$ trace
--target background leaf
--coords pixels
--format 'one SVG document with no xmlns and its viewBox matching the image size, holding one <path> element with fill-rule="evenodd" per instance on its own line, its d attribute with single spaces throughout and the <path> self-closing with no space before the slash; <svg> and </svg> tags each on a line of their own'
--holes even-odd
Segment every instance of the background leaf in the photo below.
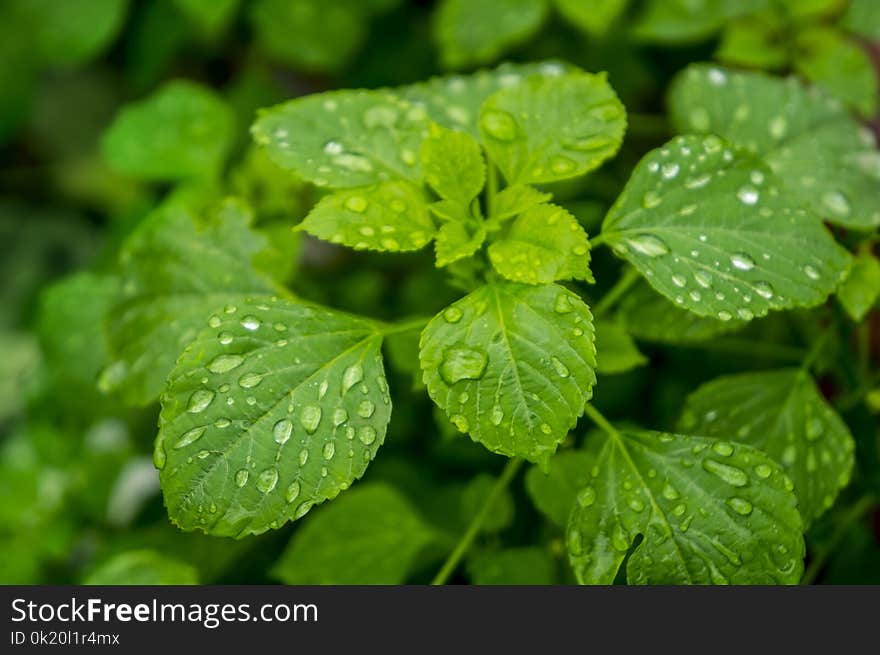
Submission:
<svg viewBox="0 0 880 655">
<path fill-rule="evenodd" d="M 847 277 L 843 282 L 837 292 L 838 298 L 851 318 L 855 321 L 861 321 L 876 303 L 880 297 L 880 262 L 869 252 L 863 252 L 856 256 L 851 269 Z"/>
<path fill-rule="evenodd" d="M 192 566 L 154 551 L 142 550 L 122 553 L 113 557 L 101 565 L 83 581 L 84 585 L 194 585 L 198 584 L 196 569 Z"/>
</svg>

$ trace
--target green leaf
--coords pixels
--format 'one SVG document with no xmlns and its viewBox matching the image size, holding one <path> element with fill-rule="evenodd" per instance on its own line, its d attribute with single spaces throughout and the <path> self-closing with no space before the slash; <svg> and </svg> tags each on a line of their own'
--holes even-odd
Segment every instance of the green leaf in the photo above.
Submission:
<svg viewBox="0 0 880 655">
<path fill-rule="evenodd" d="M 547 202 L 552 198 L 551 194 L 539 191 L 532 186 L 524 185 L 513 185 L 505 188 L 496 195 L 491 218 L 503 221 L 525 212 Z"/>
<path fill-rule="evenodd" d="M 479 552 L 467 561 L 467 571 L 472 585 L 548 585 L 557 583 L 555 561 L 546 548 L 538 547 L 519 547 L 499 550 Z"/>
<path fill-rule="evenodd" d="M 645 282 L 640 282 L 629 291 L 619 304 L 616 318 L 624 327 L 627 333 L 639 340 L 671 344 L 700 342 L 741 328 L 747 323 L 739 318 L 723 321 L 710 317 L 703 317 L 682 308 L 655 291 Z"/>
<path fill-rule="evenodd" d="M 880 6 L 873 0 L 851 0 L 849 7 L 841 22 L 844 27 L 870 41 L 880 41 Z"/>
<path fill-rule="evenodd" d="M 531 467 L 527 472 L 525 478 L 526 490 L 538 510 L 559 527 L 565 528 L 578 491 L 586 486 L 590 480 L 591 459 L 588 454 L 581 451 L 569 450 L 560 453 L 551 458 L 546 472 L 538 466 Z"/>
<path fill-rule="evenodd" d="M 873 116 L 877 110 L 877 99 L 880 94 L 880 85 L 875 67 L 869 54 L 859 45 L 834 28 L 826 27 L 816 27 L 798 33 L 795 45 L 796 51 L 795 68 L 808 79 L 818 84 L 865 116 Z"/>
<path fill-rule="evenodd" d="M 608 83 L 605 74 L 591 74 L 578 72 L 555 77 L 528 77 L 519 84 L 496 92 L 485 101 L 480 112 L 480 132 L 490 157 L 499 167 L 509 184 L 546 183 L 580 176 L 598 167 L 601 163 L 615 154 L 621 145 L 626 125 L 625 109 Z"/>
<path fill-rule="evenodd" d="M 536 33 L 543 22 L 548 10 L 548 0 L 443 0 L 437 10 L 435 26 L 435 37 L 439 45 L 444 66 L 448 68 L 461 68 L 469 65 L 490 63 L 509 49 L 526 41 Z"/>
<path fill-rule="evenodd" d="M 420 183 L 422 175 L 418 155 L 420 146 L 430 124 L 425 109 L 384 91 L 343 90 L 306 96 L 261 111 L 251 130 L 257 144 L 266 148 L 272 160 L 285 169 L 293 171 L 318 186 L 345 188 L 374 184 L 397 178 Z"/>
<path fill-rule="evenodd" d="M 324 240 L 344 245 L 359 250 L 367 249 L 371 250 L 397 252 L 417 250 L 425 246 L 434 236 L 436 230 L 430 215 L 423 191 L 412 183 L 402 180 L 393 180 L 369 186 L 341 190 L 323 198 L 300 224 L 298 228 Z"/>
<path fill-rule="evenodd" d="M 439 538 L 436 531 L 426 524 L 409 502 L 393 488 L 381 483 L 367 483 L 349 491 L 332 504 L 318 512 L 296 533 L 272 573 L 284 583 L 289 585 L 320 584 L 399 584 L 404 583 L 419 555 Z"/>
<path fill-rule="evenodd" d="M 639 39 L 657 43 L 672 44 L 685 43 L 703 40 L 715 33 L 727 22 L 736 16 L 754 13 L 770 4 L 765 0 L 716 0 L 695 2 L 691 0 L 650 0 L 633 28 L 634 35 Z"/>
<path fill-rule="evenodd" d="M 459 203 L 467 207 L 480 192 L 485 184 L 486 174 L 485 164 L 479 144 L 465 132 L 449 130 L 433 124 L 430 133 L 421 146 L 421 161 L 426 181 L 442 198 Z"/>
<path fill-rule="evenodd" d="M 732 375 L 716 379 L 702 386 L 689 396 L 680 423 L 680 428 L 689 433 L 737 440 L 758 448 L 782 465 L 794 482 L 800 512 L 807 526 L 832 505 L 838 493 L 849 481 L 853 463 L 854 442 L 847 426 L 825 401 L 808 373 L 799 369 L 784 370 Z"/>
<path fill-rule="evenodd" d="M 160 428 L 154 455 L 171 521 L 185 530 L 199 529 L 213 535 L 238 536 L 257 534 L 303 516 L 316 504 L 334 497 L 362 475 L 384 440 L 391 409 L 380 349 L 382 338 L 371 323 L 339 313 L 273 298 L 256 298 L 240 302 L 234 310 L 216 314 L 179 359 L 163 395 Z"/>
<path fill-rule="evenodd" d="M 577 579 L 582 584 L 611 584 L 631 548 L 626 570 L 629 584 L 797 584 L 803 571 L 804 542 L 791 481 L 774 461 L 752 447 L 708 438 L 642 431 L 607 436 L 603 433 L 588 441 L 592 481 L 580 490 L 568 523 L 568 551 Z M 634 546 L 638 536 L 644 539 Z"/>
<path fill-rule="evenodd" d="M 187 80 L 171 80 L 145 99 L 123 107 L 103 136 L 101 144 L 105 159 L 114 170 L 124 174 L 149 180 L 174 180 L 197 176 L 207 176 L 217 174 L 232 144 L 234 125 L 234 114 L 224 101 L 208 88 Z"/>
<path fill-rule="evenodd" d="M 670 109 L 676 127 L 680 132 L 714 133 L 761 156 L 777 175 L 791 204 L 798 204 L 818 213 L 831 222 L 855 229 L 868 230 L 880 225 L 880 196 L 876 192 L 880 175 L 880 158 L 873 136 L 851 117 L 839 101 L 813 89 L 806 88 L 792 79 L 784 80 L 759 73 L 737 73 L 706 65 L 692 65 L 673 82 L 670 98 Z"/>
<path fill-rule="evenodd" d="M 443 224 L 438 231 L 435 242 L 436 254 L 436 263 L 437 267 L 443 267 L 474 254 L 482 245 L 486 238 L 486 230 L 477 224 L 470 224 L 459 221 L 450 221 Z"/>
<path fill-rule="evenodd" d="M 109 360 L 108 346 L 102 332 L 95 330 L 95 326 L 100 326 L 108 310 L 117 299 L 119 292 L 119 282 L 117 278 L 83 271 L 50 286 L 42 294 L 38 325 L 41 348 L 51 370 L 67 381 L 74 381 L 88 388 L 93 388 L 100 370 Z"/>
<path fill-rule="evenodd" d="M 435 77 L 427 81 L 400 87 L 394 90 L 395 94 L 425 108 L 431 119 L 444 127 L 466 131 L 476 138 L 479 138 L 478 119 L 481 105 L 491 95 L 500 89 L 514 86 L 531 77 L 558 77 L 575 68 L 570 65 L 555 61 L 522 64 L 504 63 L 491 70 L 480 70 L 466 76 L 457 74 Z"/>
<path fill-rule="evenodd" d="M 223 31 L 234 18 L 241 0 L 173 0 L 177 8 L 206 35 L 215 35 Z"/>
<path fill-rule="evenodd" d="M 642 159 L 603 224 L 602 233 L 618 254 L 634 265 L 658 291 L 693 313 L 725 320 L 763 316 L 770 310 L 819 304 L 835 289 L 849 268 L 850 258 L 815 217 L 800 209 L 792 209 L 776 178 L 765 165 L 744 151 L 736 150 L 715 136 L 679 136 Z"/>
<path fill-rule="evenodd" d="M 193 566 L 151 550 L 138 550 L 120 553 L 103 563 L 83 581 L 83 585 L 115 585 L 119 586 L 142 585 L 198 585 L 197 571 Z"/>
<path fill-rule="evenodd" d="M 649 361 L 638 349 L 632 338 L 620 323 L 610 320 L 598 320 L 596 324 L 596 342 L 598 366 L 598 372 L 606 375 L 623 373 L 644 365 Z"/>
<path fill-rule="evenodd" d="M 863 252 L 856 256 L 849 274 L 837 291 L 838 298 L 852 319 L 857 322 L 862 320 L 876 303 L 880 297 L 880 263 L 870 252 Z"/>
<path fill-rule="evenodd" d="M 594 0 L 587 2 L 580 0 L 554 0 L 555 7 L 566 20 L 590 35 L 603 35 L 619 16 L 628 4 L 628 0 Z"/>
<path fill-rule="evenodd" d="M 768 70 L 781 70 L 789 64 L 789 48 L 783 36 L 788 25 L 774 12 L 750 16 L 730 22 L 725 27 L 715 57 L 725 63 Z"/>
<path fill-rule="evenodd" d="M 248 295 L 276 293 L 278 289 L 272 281 L 256 272 L 249 262 L 266 247 L 266 241 L 250 230 L 251 214 L 241 203 L 229 199 L 216 208 L 201 211 L 183 201 L 170 201 L 148 216 L 124 244 L 120 257 L 123 297 L 110 313 L 108 335 L 111 352 L 116 358 L 102 374 L 99 384 L 104 391 L 120 390 L 129 402 L 143 404 L 153 401 L 158 395 L 181 350 L 206 324 L 212 312 L 220 312 L 225 305 L 233 306 Z"/>
<path fill-rule="evenodd" d="M 536 462 L 546 462 L 583 412 L 584 403 L 590 398 L 595 380 L 595 353 L 591 313 L 577 295 L 557 285 L 528 286 L 511 283 L 485 285 L 448 307 L 431 321 L 421 335 L 420 357 L 425 383 L 434 402 L 445 411 L 454 425 L 493 452 L 510 456 L 521 456 Z"/>
<path fill-rule="evenodd" d="M 594 282 L 590 267 L 590 245 L 586 233 L 574 217 L 563 208 L 550 204 L 541 204 L 528 209 L 512 222 L 503 237 L 490 245 L 488 250 L 489 258 L 496 271 L 509 280 L 533 284 L 543 284 L 566 279 L 576 279 Z"/>
<path fill-rule="evenodd" d="M 474 477 L 463 490 L 461 501 L 462 524 L 467 525 L 482 511 L 496 484 L 496 477 L 487 473 L 482 473 Z M 492 505 L 491 510 L 480 526 L 480 532 L 490 534 L 501 532 L 512 524 L 515 513 L 514 499 L 508 489 L 504 489 Z"/>
</svg>

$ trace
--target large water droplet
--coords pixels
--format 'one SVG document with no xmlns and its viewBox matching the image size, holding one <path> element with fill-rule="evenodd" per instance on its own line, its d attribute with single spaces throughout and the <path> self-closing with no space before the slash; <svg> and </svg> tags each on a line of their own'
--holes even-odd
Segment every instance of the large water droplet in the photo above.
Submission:
<svg viewBox="0 0 880 655">
<path fill-rule="evenodd" d="M 334 457 L 335 451 L 335 443 L 332 441 L 328 441 L 324 446 L 322 450 L 322 454 L 325 460 L 330 460 Z"/>
<path fill-rule="evenodd" d="M 343 393 L 347 392 L 354 386 L 363 380 L 363 368 L 357 363 L 346 368 L 342 377 L 342 387 Z"/>
<path fill-rule="evenodd" d="M 357 435 L 359 440 L 365 445 L 368 446 L 372 444 L 376 440 L 377 436 L 376 430 L 370 426 L 362 426 L 358 431 Z"/>
<path fill-rule="evenodd" d="M 340 154 L 345 150 L 342 144 L 334 140 L 329 140 L 324 144 L 323 149 L 325 153 L 332 155 L 336 155 Z"/>
<path fill-rule="evenodd" d="M 653 235 L 647 234 L 642 234 L 626 240 L 631 249 L 638 253 L 651 257 L 655 257 L 665 255 L 670 252 L 669 248 L 663 240 Z"/>
<path fill-rule="evenodd" d="M 439 370 L 441 376 L 446 383 L 451 385 L 465 379 L 474 380 L 480 379 L 483 375 L 487 366 L 488 358 L 485 352 L 475 348 L 454 346 L 446 349 Z"/>
<path fill-rule="evenodd" d="M 292 434 L 293 426 L 292 422 L 287 419 L 282 419 L 275 423 L 273 430 L 273 436 L 276 443 L 283 444 L 287 442 Z"/>
<path fill-rule="evenodd" d="M 753 507 L 749 501 L 738 497 L 731 497 L 726 502 L 734 511 L 741 515 L 746 516 L 752 513 Z"/>
<path fill-rule="evenodd" d="M 565 378 L 569 377 L 570 372 L 567 366 L 560 360 L 554 356 L 551 358 L 551 362 L 555 371 L 560 377 Z"/>
<path fill-rule="evenodd" d="M 187 411 L 194 414 L 203 412 L 210 404 L 215 396 L 215 392 L 205 389 L 201 389 L 194 392 L 190 397 L 188 402 Z"/>
<path fill-rule="evenodd" d="M 250 372 L 240 377 L 238 381 L 239 386 L 243 388 L 252 388 L 258 386 L 261 382 L 264 376 L 258 373 Z"/>
<path fill-rule="evenodd" d="M 289 503 L 293 503 L 298 497 L 300 493 L 301 487 L 299 481 L 293 481 L 287 488 L 285 494 L 286 501 Z"/>
<path fill-rule="evenodd" d="M 248 330 L 253 331 L 259 328 L 261 324 L 260 319 L 252 315 L 248 315 L 242 318 L 241 323 L 242 327 Z"/>
<path fill-rule="evenodd" d="M 191 429 L 184 433 L 180 439 L 177 442 L 174 447 L 176 449 L 182 448 L 196 441 L 203 436 L 206 431 L 206 426 L 200 426 Z"/>
<path fill-rule="evenodd" d="M 577 500 L 580 506 L 584 508 L 592 506 L 596 499 L 596 493 L 592 486 L 588 486 L 581 490 L 577 495 Z"/>
<path fill-rule="evenodd" d="M 820 279 L 820 274 L 818 270 L 813 266 L 808 264 L 803 267 L 803 270 L 807 277 L 814 281 Z"/>
<path fill-rule="evenodd" d="M 266 494 L 272 491 L 277 484 L 279 475 L 277 470 L 273 468 L 269 468 L 262 471 L 257 477 L 256 488 L 262 493 Z"/>
<path fill-rule="evenodd" d="M 762 281 L 754 282 L 754 288 L 755 292 L 762 297 L 766 299 L 771 299 L 774 294 L 774 290 L 772 286 L 767 282 Z"/>
<path fill-rule="evenodd" d="M 657 192 L 652 190 L 645 193 L 642 199 L 642 206 L 647 209 L 656 207 L 662 203 L 662 196 Z"/>
<path fill-rule="evenodd" d="M 710 459 L 704 459 L 702 465 L 706 471 L 715 475 L 732 486 L 739 487 L 745 486 L 748 482 L 748 476 L 742 469 Z"/>
<path fill-rule="evenodd" d="M 463 313 L 458 307 L 452 306 L 445 309 L 443 313 L 443 317 L 447 322 L 452 324 L 456 323 L 461 320 Z"/>
<path fill-rule="evenodd" d="M 509 141 L 513 140 L 517 137 L 518 129 L 517 122 L 511 114 L 505 111 L 492 109 L 484 112 L 480 119 L 481 126 L 488 134 L 496 139 L 504 141 Z"/>
<path fill-rule="evenodd" d="M 373 402 L 368 399 L 364 399 L 359 403 L 357 412 L 360 417 L 365 418 L 370 418 L 373 414 L 375 410 L 375 406 Z"/>
<path fill-rule="evenodd" d="M 348 413 L 345 409 L 340 407 L 335 409 L 332 416 L 332 420 L 334 427 L 338 427 L 344 423 L 348 420 Z"/>
<path fill-rule="evenodd" d="M 239 469 L 235 474 L 234 478 L 236 486 L 240 488 L 245 486 L 249 477 L 249 472 L 245 469 Z"/>
<path fill-rule="evenodd" d="M 554 310 L 556 313 L 563 314 L 570 313 L 574 309 L 570 298 L 568 294 L 562 291 L 556 298 L 554 306 Z"/>
<path fill-rule="evenodd" d="M 300 416 L 300 422 L 307 433 L 312 434 L 316 431 L 320 423 L 322 416 L 322 411 L 321 406 L 310 404 L 303 407 Z"/>
<path fill-rule="evenodd" d="M 468 431 L 469 427 L 469 423 L 466 417 L 460 414 L 456 414 L 452 416 L 451 415 L 450 420 L 455 427 L 461 432 L 464 433 Z"/>
<path fill-rule="evenodd" d="M 368 208 L 368 203 L 366 199 L 361 196 L 350 196 L 344 203 L 345 208 L 356 213 L 362 213 Z"/>
<path fill-rule="evenodd" d="M 153 452 L 153 462 L 155 467 L 160 470 L 164 468 L 167 458 L 167 457 L 164 445 L 164 438 L 161 436 L 156 439 Z"/>
<path fill-rule="evenodd" d="M 755 205 L 759 199 L 759 193 L 754 187 L 746 186 L 740 189 L 737 193 L 737 198 L 743 203 L 747 205 Z"/>
<path fill-rule="evenodd" d="M 821 200 L 824 206 L 834 215 L 844 217 L 850 214 L 851 208 L 850 203 L 846 196 L 839 191 L 828 191 L 822 195 Z"/>
<path fill-rule="evenodd" d="M 745 253 L 735 253 L 731 255 L 730 260 L 733 267 L 739 270 L 748 271 L 753 269 L 756 265 L 754 259 Z"/>
<path fill-rule="evenodd" d="M 212 360 L 207 366 L 208 370 L 217 374 L 225 373 L 234 369 L 241 365 L 245 358 L 240 355 L 220 355 Z"/>
<path fill-rule="evenodd" d="M 502 421 L 504 417 L 504 411 L 500 404 L 495 404 L 491 410 L 490 419 L 493 425 L 498 426 Z"/>
</svg>

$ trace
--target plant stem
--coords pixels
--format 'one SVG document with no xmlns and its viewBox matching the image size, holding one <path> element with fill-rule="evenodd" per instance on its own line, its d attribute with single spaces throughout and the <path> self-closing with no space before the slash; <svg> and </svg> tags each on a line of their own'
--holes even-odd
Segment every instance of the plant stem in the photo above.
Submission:
<svg viewBox="0 0 880 655">
<path fill-rule="evenodd" d="M 872 494 L 866 494 L 859 499 L 842 517 L 830 540 L 824 549 L 818 551 L 805 572 L 800 584 L 805 585 L 813 584 L 824 567 L 829 557 L 844 538 L 852 525 L 874 507 L 876 500 Z"/>
<path fill-rule="evenodd" d="M 620 438 L 620 432 L 591 404 L 587 404 L 585 407 L 585 413 L 595 424 L 612 437 L 616 439 Z"/>
<path fill-rule="evenodd" d="M 814 342 L 804 358 L 801 367 L 805 372 L 810 370 L 815 363 L 817 359 L 821 354 L 831 334 L 831 330 L 829 329 L 823 332 Z"/>
<path fill-rule="evenodd" d="M 501 493 L 506 489 L 524 461 L 519 458 L 511 458 L 507 463 L 496 481 L 480 511 L 474 516 L 464 533 L 432 581 L 431 585 L 444 585 L 470 547 Z"/>
<path fill-rule="evenodd" d="M 612 287 L 596 304 L 593 309 L 594 316 L 599 316 L 604 314 L 615 305 L 618 300 L 637 282 L 640 276 L 639 272 L 634 268 L 629 268 L 618 280 Z"/>
<path fill-rule="evenodd" d="M 385 336 L 415 330 L 421 330 L 431 319 L 431 317 L 418 317 L 397 323 L 385 323 L 377 322 L 377 329 Z"/>
<path fill-rule="evenodd" d="M 490 218 L 494 216 L 495 204 L 495 200 L 498 190 L 498 176 L 496 166 L 489 160 L 487 168 L 486 201 L 487 216 Z"/>
</svg>

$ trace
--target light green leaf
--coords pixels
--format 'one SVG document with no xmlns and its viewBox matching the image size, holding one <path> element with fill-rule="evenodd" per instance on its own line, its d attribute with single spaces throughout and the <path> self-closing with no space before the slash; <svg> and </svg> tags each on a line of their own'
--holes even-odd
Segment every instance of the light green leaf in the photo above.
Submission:
<svg viewBox="0 0 880 655">
<path fill-rule="evenodd" d="M 877 72 L 870 56 L 861 46 L 834 28 L 826 27 L 816 27 L 799 32 L 795 44 L 796 54 L 794 62 L 797 70 L 808 79 L 818 84 L 865 116 L 873 116 L 877 109 L 877 99 L 880 94 Z"/>
<path fill-rule="evenodd" d="M 468 525 L 482 511 L 488 500 L 496 483 L 496 478 L 492 475 L 485 472 L 474 477 L 463 490 L 461 502 L 462 525 Z M 514 500 L 509 490 L 505 489 L 495 500 L 489 512 L 480 526 L 480 532 L 490 534 L 499 532 L 510 526 L 513 521 L 515 512 Z"/>
<path fill-rule="evenodd" d="M 625 109 L 608 83 L 605 74 L 571 73 L 558 77 L 529 77 L 519 84 L 495 93 L 484 102 L 480 112 L 480 132 L 490 157 L 499 168 L 509 184 L 546 183 L 580 176 L 598 167 L 601 163 L 615 154 L 621 145 L 626 125 Z"/>
<path fill-rule="evenodd" d="M 27 407 L 29 391 L 38 377 L 42 361 L 39 344 L 32 334 L 22 331 L 14 331 L 4 329 L 0 331 L 0 421 L 5 421 Z"/>
<path fill-rule="evenodd" d="M 857 34 L 871 41 L 880 41 L 880 5 L 874 0 L 851 0 L 849 7 L 841 22 L 844 27 Z"/>
<path fill-rule="evenodd" d="M 541 26 L 548 11 L 548 0 L 442 0 L 436 14 L 435 37 L 439 45 L 444 66 L 448 68 L 461 68 L 469 65 L 490 63 L 509 49 L 531 38 Z"/>
<path fill-rule="evenodd" d="M 485 184 L 486 174 L 485 165 L 480 147 L 474 139 L 464 132 L 446 129 L 433 124 L 429 135 L 421 145 L 421 161 L 426 181 L 442 198 L 459 203 L 467 207 L 480 192 Z"/>
<path fill-rule="evenodd" d="M 342 495 L 337 501 L 318 512 L 296 533 L 272 573 L 285 584 L 293 585 L 314 584 L 399 584 L 404 583 L 419 555 L 439 538 L 436 531 L 425 523 L 408 501 L 393 488 L 381 483 L 367 483 Z"/>
<path fill-rule="evenodd" d="M 468 560 L 467 571 L 473 585 L 550 585 L 556 583 L 556 565 L 551 553 L 544 547 L 520 547 L 499 550 L 479 552 Z"/>
<path fill-rule="evenodd" d="M 728 21 L 737 16 L 754 13 L 768 6 L 768 0 L 697 0 L 650 0 L 634 27 L 634 35 L 639 39 L 652 42 L 668 44 L 688 43 L 705 39 L 717 31 Z"/>
<path fill-rule="evenodd" d="M 801 209 L 792 209 L 776 178 L 765 165 L 747 153 L 733 148 L 714 135 L 705 137 L 693 136 L 678 137 L 641 159 L 620 197 L 605 218 L 602 233 L 618 254 L 634 265 L 658 291 L 693 313 L 725 320 L 763 316 L 770 310 L 819 304 L 836 288 L 848 269 L 851 259 L 814 216 Z"/>
<path fill-rule="evenodd" d="M 740 329 L 747 323 L 741 319 L 734 319 L 723 321 L 710 317 L 703 317 L 682 308 L 655 291 L 645 282 L 640 282 L 629 291 L 619 304 L 616 318 L 631 336 L 644 341 L 675 344 L 699 342 Z"/>
<path fill-rule="evenodd" d="M 599 320 L 596 324 L 596 342 L 598 366 L 598 371 L 606 375 L 623 373 L 646 364 L 648 360 L 638 349 L 632 338 L 621 324 L 615 321 L 607 320 Z"/>
<path fill-rule="evenodd" d="M 521 456 L 536 462 L 546 462 L 583 412 L 584 403 L 591 397 L 596 365 L 591 313 L 577 295 L 558 285 L 530 286 L 509 283 L 485 285 L 448 307 L 431 321 L 421 335 L 420 360 L 429 395 L 447 414 L 454 425 L 493 452 L 510 456 Z"/>
<path fill-rule="evenodd" d="M 565 279 L 578 279 L 594 282 L 589 266 L 590 262 L 589 240 L 583 229 L 574 217 L 563 208 L 550 204 L 541 204 L 527 210 L 516 218 L 502 238 L 491 244 L 488 250 L 489 258 L 496 271 L 509 280 L 533 284 L 542 284 Z"/>
<path fill-rule="evenodd" d="M 626 572 L 629 584 L 797 584 L 803 571 L 804 542 L 791 481 L 774 461 L 753 447 L 708 438 L 642 431 L 614 435 L 598 434 L 588 441 L 592 480 L 580 490 L 568 523 L 568 551 L 577 579 L 583 584 L 611 584 L 638 536 L 644 538 L 629 557 Z"/>
<path fill-rule="evenodd" d="M 578 491 L 586 486 L 590 480 L 591 459 L 588 454 L 581 451 L 569 450 L 559 453 L 550 459 L 549 466 L 545 473 L 539 466 L 532 466 L 527 472 L 525 478 L 525 487 L 531 499 L 540 512 L 558 526 L 565 528 Z"/>
<path fill-rule="evenodd" d="M 443 267 L 474 254 L 482 245 L 486 238 L 486 231 L 481 226 L 458 221 L 450 221 L 443 224 L 438 231 L 435 242 L 436 256 L 436 263 L 437 267 Z"/>
<path fill-rule="evenodd" d="M 115 585 L 119 586 L 142 585 L 198 585 L 197 571 L 193 566 L 151 550 L 135 550 L 121 553 L 104 562 L 83 581 L 83 585 Z"/>
<path fill-rule="evenodd" d="M 863 252 L 856 257 L 848 276 L 837 291 L 838 298 L 850 316 L 855 321 L 861 321 L 876 303 L 880 297 L 880 263 L 870 252 Z"/>
<path fill-rule="evenodd" d="M 183 14 L 205 34 L 213 36 L 224 30 L 234 18 L 241 0 L 174 0 L 174 3 Z"/>
<path fill-rule="evenodd" d="M 760 73 L 737 73 L 706 65 L 693 65 L 681 74 L 673 84 L 670 99 L 671 114 L 678 130 L 682 132 L 714 133 L 761 156 L 777 175 L 791 204 L 799 204 L 818 213 L 831 222 L 855 229 L 868 230 L 880 225 L 880 194 L 876 193 L 880 177 L 880 155 L 870 132 L 862 128 L 838 101 L 814 89 L 806 88 L 793 79 L 783 80 Z"/>
<path fill-rule="evenodd" d="M 228 105 L 210 89 L 186 80 L 171 80 L 145 99 L 123 107 L 103 136 L 101 145 L 105 158 L 111 167 L 120 173 L 149 180 L 174 180 L 197 176 L 207 176 L 217 174 L 231 146 L 234 127 L 234 116 Z"/>
<path fill-rule="evenodd" d="M 324 240 L 361 250 L 365 249 L 396 252 L 417 250 L 425 246 L 434 237 L 435 229 L 423 191 L 412 183 L 402 180 L 394 180 L 370 186 L 341 190 L 322 198 L 297 228 Z"/>
<path fill-rule="evenodd" d="M 120 390 L 128 402 L 144 405 L 156 399 L 182 348 L 203 329 L 211 314 L 227 305 L 233 306 L 248 294 L 273 294 L 279 290 L 272 281 L 256 272 L 249 263 L 266 245 L 266 241 L 250 230 L 251 214 L 241 203 L 229 199 L 216 208 L 202 211 L 181 201 L 170 201 L 151 214 L 126 241 L 121 252 L 122 296 L 108 317 L 110 351 L 117 359 L 103 371 L 99 384 L 104 391 Z"/>
<path fill-rule="evenodd" d="M 394 90 L 395 94 L 425 108 L 432 120 L 448 128 L 466 131 L 475 137 L 479 138 L 478 119 L 481 106 L 487 97 L 500 89 L 516 86 L 529 77 L 558 77 L 575 68 L 570 65 L 555 61 L 522 64 L 504 63 L 491 70 L 482 70 L 466 75 L 455 74 L 431 78 L 427 81 L 400 87 Z"/>
<path fill-rule="evenodd" d="M 769 13 L 745 17 L 726 24 L 715 56 L 718 60 L 730 64 L 767 70 L 780 70 L 789 64 L 789 45 L 784 38 L 785 29 L 789 26 L 774 11 Z"/>
<path fill-rule="evenodd" d="M 304 516 L 314 505 L 334 497 L 362 475 L 383 442 L 391 410 L 381 353 L 382 337 L 370 323 L 342 314 L 274 298 L 256 298 L 241 302 L 233 312 L 223 311 L 185 350 L 171 375 L 163 398 L 155 457 L 169 514 L 175 524 L 186 530 L 200 529 L 210 534 L 242 537 L 263 532 Z"/>
<path fill-rule="evenodd" d="M 551 194 L 539 191 L 534 187 L 526 185 L 513 185 L 505 188 L 496 195 L 491 218 L 499 220 L 506 220 L 534 208 L 539 205 L 548 201 L 552 198 Z"/>
<path fill-rule="evenodd" d="M 588 3 L 581 0 L 554 0 L 555 7 L 565 19 L 580 29 L 592 35 L 603 35 L 626 7 L 628 0 L 592 0 Z"/>
<path fill-rule="evenodd" d="M 847 426 L 823 398 L 808 372 L 798 369 L 739 374 L 722 377 L 703 385 L 688 397 L 679 427 L 688 433 L 714 437 L 734 439 L 759 449 L 781 464 L 794 482 L 800 512 L 807 526 L 832 505 L 838 493 L 849 481 L 853 463 L 854 442 Z"/>
<path fill-rule="evenodd" d="M 316 185 L 343 188 L 369 185 L 392 179 L 402 179 L 420 183 L 422 174 L 418 156 L 420 146 L 430 124 L 425 109 L 384 91 L 343 90 L 306 96 L 261 111 L 252 128 L 252 135 L 257 144 L 266 148 L 271 158 L 281 167 L 295 172 Z"/>
</svg>

